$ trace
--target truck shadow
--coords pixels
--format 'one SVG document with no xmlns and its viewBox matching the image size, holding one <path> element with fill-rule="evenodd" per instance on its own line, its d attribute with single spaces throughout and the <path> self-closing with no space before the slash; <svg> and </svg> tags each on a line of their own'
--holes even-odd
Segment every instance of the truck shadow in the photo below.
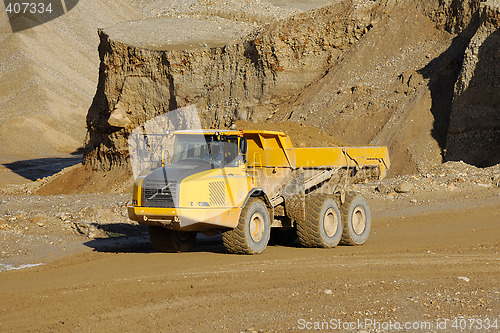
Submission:
<svg viewBox="0 0 500 333">
<path fill-rule="evenodd" d="M 100 238 L 95 238 L 83 244 L 97 252 L 110 253 L 160 253 L 151 246 L 147 233 L 140 235 L 126 235 L 118 237 Z M 227 253 L 222 243 L 222 239 L 221 235 L 207 236 L 198 233 L 197 237 L 196 244 L 190 252 L 200 252 L 222 254 Z M 297 240 L 291 244 L 284 245 L 273 243 L 271 243 L 267 246 L 272 247 L 276 246 L 283 247 L 290 247 L 294 248 L 301 247 Z"/>
<path fill-rule="evenodd" d="M 97 252 L 118 253 L 160 253 L 153 248 L 149 240 L 149 236 L 146 233 L 142 235 L 127 235 L 119 237 L 101 238 L 96 238 L 84 243 L 84 245 L 92 249 Z M 225 249 L 222 244 L 222 239 L 220 235 L 217 235 L 209 237 L 199 234 L 198 233 L 195 247 L 188 252 L 199 252 L 226 253 Z"/>
</svg>

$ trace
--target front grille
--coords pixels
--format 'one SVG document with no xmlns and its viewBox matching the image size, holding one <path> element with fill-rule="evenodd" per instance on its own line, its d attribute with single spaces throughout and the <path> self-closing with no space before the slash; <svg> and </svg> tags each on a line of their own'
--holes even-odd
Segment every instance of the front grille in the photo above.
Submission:
<svg viewBox="0 0 500 333">
<path fill-rule="evenodd" d="M 143 201 L 145 207 L 154 207 L 175 208 L 175 201 L 176 203 L 178 198 L 177 187 L 177 182 L 172 181 L 160 180 L 146 180 L 143 184 Z"/>
</svg>

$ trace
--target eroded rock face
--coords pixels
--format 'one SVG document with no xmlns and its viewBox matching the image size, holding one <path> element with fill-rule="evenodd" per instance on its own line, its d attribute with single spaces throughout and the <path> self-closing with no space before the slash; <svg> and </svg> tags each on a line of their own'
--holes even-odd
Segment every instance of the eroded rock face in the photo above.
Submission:
<svg viewBox="0 0 500 333">
<path fill-rule="evenodd" d="M 87 118 L 87 131 L 85 164 L 97 169 L 108 169 L 112 166 L 126 164 L 128 152 L 126 139 L 131 130 L 145 121 L 163 113 L 194 103 L 201 112 L 200 117 L 204 127 L 222 127 L 231 125 L 233 121 L 239 119 L 259 121 L 266 119 L 276 107 L 292 97 L 298 95 L 304 87 L 324 75 L 330 65 L 370 29 L 380 7 L 379 3 L 345 1 L 323 8 L 298 15 L 268 26 L 244 38 L 221 47 L 210 47 L 177 51 L 149 50 L 114 41 L 103 31 L 99 32 L 101 40 L 99 48 L 101 62 L 98 88 Z"/>
<path fill-rule="evenodd" d="M 451 33 L 458 34 L 468 27 L 480 7 L 481 0 L 440 0 L 438 1 L 419 1 L 419 6 L 421 6 L 426 15 L 432 19 L 440 29 L 444 29 Z"/>
<path fill-rule="evenodd" d="M 455 87 L 455 94 L 453 102 L 447 141 L 447 150 L 446 159 L 456 161 L 461 160 L 481 167 L 494 165 L 500 163 L 500 1 L 489 1 L 483 3 L 479 12 L 480 25 L 470 42 L 465 53 L 463 65 Z"/>
<path fill-rule="evenodd" d="M 436 139 L 433 135 L 435 109 L 432 91 L 435 81 L 451 81 L 448 88 L 452 90 L 456 78 L 446 68 L 453 58 L 436 61 L 452 44 L 453 35 L 436 28 L 434 22 L 423 14 L 417 6 L 409 1 L 388 8 L 389 12 L 399 11 L 397 15 L 384 15 L 342 60 L 332 66 L 327 74 L 309 87 L 288 107 L 281 107 L 274 117 L 280 119 L 287 119 L 318 127 L 324 131 L 332 134 L 349 145 L 383 145 L 389 148 L 391 156 L 391 165 L 390 174 L 398 174 L 423 172 L 427 167 L 441 163 L 441 151 Z"/>
<path fill-rule="evenodd" d="M 175 109 L 194 104 L 201 113 L 202 125 L 206 127 L 229 127 L 235 120 L 303 122 L 333 134 L 349 145 L 377 144 L 389 146 L 394 162 L 393 174 L 421 172 L 441 162 L 445 152 L 447 159 L 462 159 L 478 165 L 498 164 L 499 121 L 498 0 L 486 2 L 483 6 L 479 0 L 407 1 L 352 1 L 337 1 L 329 6 L 273 22 L 241 39 L 218 46 L 147 49 L 114 38 L 112 33 L 100 31 L 101 42 L 99 48 L 101 62 L 98 89 L 88 114 L 85 165 L 102 170 L 127 164 L 128 153 L 127 138 L 132 129 L 151 118 Z"/>
</svg>

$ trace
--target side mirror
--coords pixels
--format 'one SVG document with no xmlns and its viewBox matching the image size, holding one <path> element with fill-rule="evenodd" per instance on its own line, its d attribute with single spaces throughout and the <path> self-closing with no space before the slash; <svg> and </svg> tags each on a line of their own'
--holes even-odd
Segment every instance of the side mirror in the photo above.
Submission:
<svg viewBox="0 0 500 333">
<path fill-rule="evenodd" d="M 245 155 L 247 152 L 247 142 L 246 138 L 240 138 L 240 147 L 239 147 L 241 154 Z"/>
</svg>

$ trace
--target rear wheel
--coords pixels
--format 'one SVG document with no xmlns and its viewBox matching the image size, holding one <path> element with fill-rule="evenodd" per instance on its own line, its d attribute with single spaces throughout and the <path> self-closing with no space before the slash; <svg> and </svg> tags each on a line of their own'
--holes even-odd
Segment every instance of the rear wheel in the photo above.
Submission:
<svg viewBox="0 0 500 333">
<path fill-rule="evenodd" d="M 250 198 L 241 212 L 238 225 L 235 229 L 229 230 L 222 233 L 223 243 L 227 251 L 231 253 L 246 254 L 257 254 L 262 252 L 267 246 L 270 236 L 270 218 L 269 213 L 265 204 L 260 198 Z"/>
<path fill-rule="evenodd" d="M 194 247 L 196 240 L 196 232 L 190 232 L 167 229 L 163 227 L 159 226 L 148 226 L 149 233 L 149 237 L 152 245 L 155 250 L 161 252 L 186 252 L 190 250 Z"/>
<path fill-rule="evenodd" d="M 361 245 L 365 243 L 369 235 L 371 226 L 371 212 L 368 203 L 364 197 L 355 193 L 347 193 L 346 196 L 345 201 L 341 206 L 341 210 L 343 226 L 341 244 L 348 245 Z"/>
<path fill-rule="evenodd" d="M 306 217 L 304 221 L 297 221 L 297 234 L 302 245 L 308 247 L 315 247 L 332 248 L 339 244 L 342 234 L 341 217 L 339 207 L 336 199 L 332 195 L 318 194 L 306 197 Z"/>
</svg>

